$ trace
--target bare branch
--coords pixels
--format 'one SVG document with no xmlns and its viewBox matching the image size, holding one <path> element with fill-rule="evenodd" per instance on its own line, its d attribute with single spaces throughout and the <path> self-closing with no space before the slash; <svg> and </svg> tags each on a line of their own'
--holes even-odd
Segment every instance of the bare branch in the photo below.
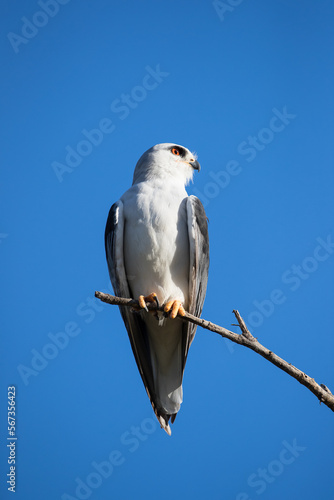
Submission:
<svg viewBox="0 0 334 500">
<path fill-rule="evenodd" d="M 177 315 L 181 320 L 190 322 L 205 329 L 212 331 L 233 342 L 251 349 L 294 378 L 311 391 L 316 397 L 334 412 L 334 396 L 330 391 L 325 384 L 319 384 L 313 379 L 297 368 L 284 360 L 258 342 L 256 338 L 250 333 L 245 323 L 240 314 L 237 310 L 232 310 L 235 316 L 242 333 L 238 334 L 228 330 L 220 326 L 203 319 L 196 317 L 186 312 L 184 316 Z M 128 306 L 136 309 L 140 307 L 137 300 L 118 297 L 96 291 L 94 296 L 102 301 L 109 304 L 121 306 Z M 154 302 L 147 304 L 148 310 L 158 310 L 163 311 L 162 307 L 158 308 Z"/>
</svg>

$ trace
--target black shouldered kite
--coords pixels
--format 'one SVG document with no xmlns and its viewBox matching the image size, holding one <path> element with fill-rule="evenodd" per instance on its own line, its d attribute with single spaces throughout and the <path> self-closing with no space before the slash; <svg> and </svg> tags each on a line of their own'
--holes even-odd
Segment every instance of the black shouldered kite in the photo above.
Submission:
<svg viewBox="0 0 334 500">
<path fill-rule="evenodd" d="M 162 428 L 171 435 L 169 420 L 173 423 L 182 402 L 182 380 L 189 348 L 195 335 L 196 326 L 177 317 L 186 311 L 200 317 L 206 292 L 209 262 L 209 248 L 207 218 L 202 204 L 196 196 L 188 196 L 184 186 L 193 178 L 194 169 L 200 171 L 200 166 L 194 154 L 184 147 L 171 143 L 157 144 L 142 155 L 135 168 L 132 185 L 110 209 L 105 232 L 105 249 L 111 282 L 117 296 L 138 298 L 142 311 L 134 312 L 128 307 L 119 307 L 126 327 L 135 359 L 152 406 Z M 164 307 L 164 312 L 146 313 L 146 303 L 154 301 Z"/>
</svg>

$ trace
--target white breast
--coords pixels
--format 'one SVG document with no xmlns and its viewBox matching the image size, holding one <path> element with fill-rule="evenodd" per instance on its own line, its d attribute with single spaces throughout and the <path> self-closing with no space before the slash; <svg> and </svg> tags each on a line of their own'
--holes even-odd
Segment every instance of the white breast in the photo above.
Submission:
<svg viewBox="0 0 334 500">
<path fill-rule="evenodd" d="M 189 268 L 189 244 L 185 200 L 187 194 L 184 187 L 180 187 L 179 183 L 168 186 L 151 181 L 146 181 L 135 185 L 123 195 L 125 219 L 124 250 L 124 258 L 126 271 L 132 294 L 136 299 L 140 294 L 147 295 L 155 291 L 161 304 L 172 299 L 181 300 L 187 308 L 188 294 Z"/>
</svg>

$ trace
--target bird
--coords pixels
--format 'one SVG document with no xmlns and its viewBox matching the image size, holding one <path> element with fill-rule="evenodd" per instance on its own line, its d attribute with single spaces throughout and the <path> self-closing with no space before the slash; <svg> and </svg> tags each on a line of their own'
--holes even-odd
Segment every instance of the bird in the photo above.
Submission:
<svg viewBox="0 0 334 500">
<path fill-rule="evenodd" d="M 188 196 L 185 186 L 193 179 L 194 171 L 201 171 L 197 156 L 181 145 L 170 143 L 162 143 L 149 148 L 140 158 L 135 167 L 132 186 L 110 207 L 105 230 L 105 244 L 106 258 L 111 282 L 116 296 L 138 298 L 139 311 L 132 310 L 128 307 L 120 306 L 121 315 L 125 325 L 138 369 L 154 412 L 162 428 L 171 436 L 170 424 L 174 422 L 183 399 L 182 381 L 189 349 L 195 335 L 196 326 L 179 318 L 187 311 L 196 316 L 201 315 L 207 288 L 209 260 L 208 220 L 202 203 L 195 195 Z M 158 305 L 155 311 L 148 311 L 147 304 L 154 302 Z"/>
</svg>

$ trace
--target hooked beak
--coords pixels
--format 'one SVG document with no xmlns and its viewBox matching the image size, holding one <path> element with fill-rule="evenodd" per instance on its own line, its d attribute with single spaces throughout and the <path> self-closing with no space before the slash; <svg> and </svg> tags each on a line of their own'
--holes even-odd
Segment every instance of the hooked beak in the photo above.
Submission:
<svg viewBox="0 0 334 500">
<path fill-rule="evenodd" d="M 190 161 L 189 163 L 192 167 L 194 169 L 200 171 L 200 167 L 201 169 L 199 162 L 196 160 L 192 160 L 194 161 Z"/>
</svg>

